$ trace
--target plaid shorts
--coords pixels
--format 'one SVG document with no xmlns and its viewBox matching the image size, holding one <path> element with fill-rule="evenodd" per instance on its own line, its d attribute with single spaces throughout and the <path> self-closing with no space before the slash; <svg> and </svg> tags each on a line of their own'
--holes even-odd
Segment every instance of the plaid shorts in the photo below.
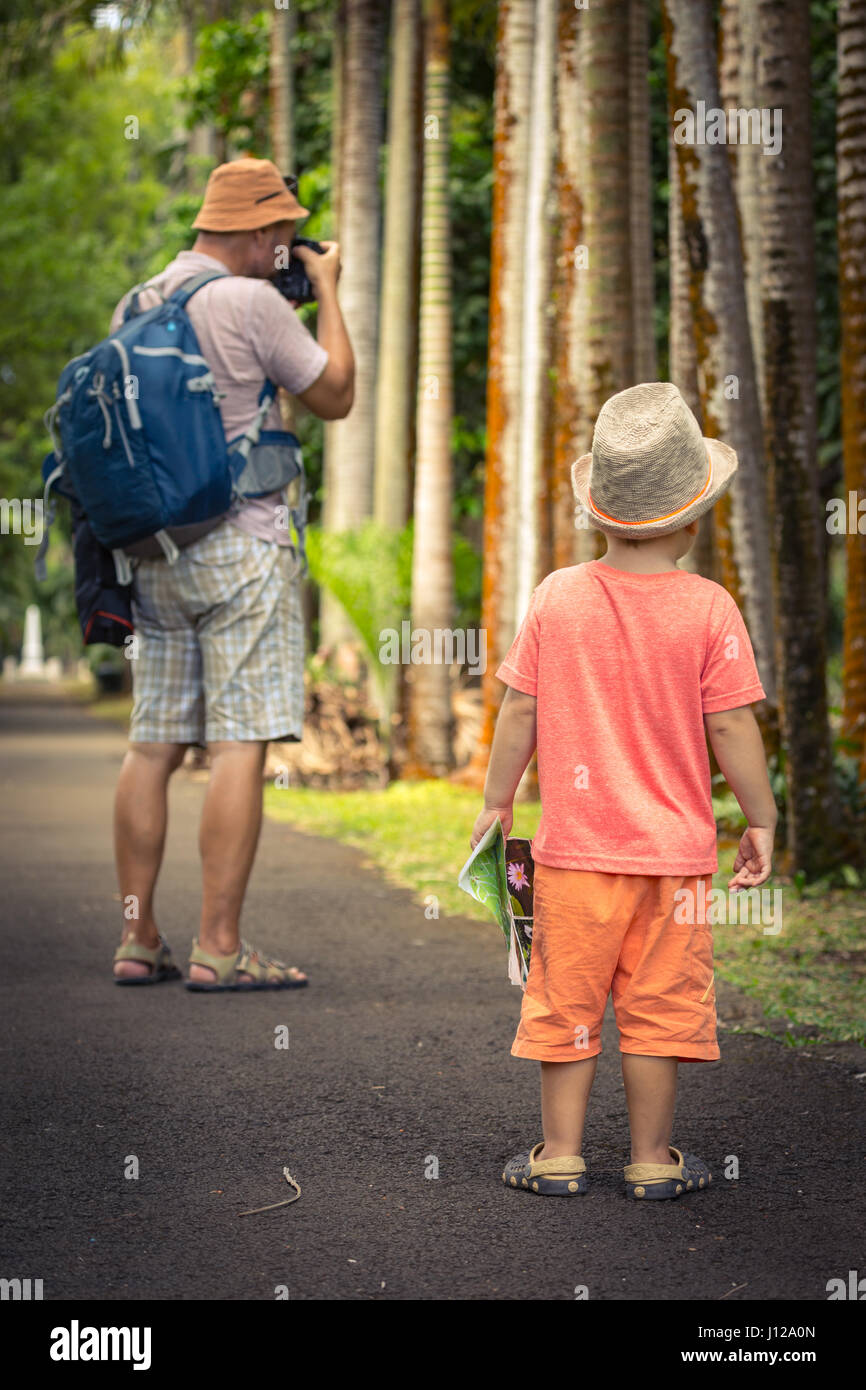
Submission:
<svg viewBox="0 0 866 1390">
<path fill-rule="evenodd" d="M 303 726 L 304 625 L 300 598 L 299 563 L 294 548 L 263 540 L 225 521 L 201 539 L 182 549 L 174 566 L 163 559 L 133 559 L 132 613 L 138 643 L 132 666 L 134 700 L 129 735 L 131 741 L 206 744 L 213 741 L 299 741 Z"/>
</svg>

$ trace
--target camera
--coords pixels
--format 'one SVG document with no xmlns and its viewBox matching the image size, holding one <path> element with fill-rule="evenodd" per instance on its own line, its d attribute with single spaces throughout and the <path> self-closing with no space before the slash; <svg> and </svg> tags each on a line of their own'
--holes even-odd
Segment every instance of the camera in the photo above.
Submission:
<svg viewBox="0 0 866 1390">
<path fill-rule="evenodd" d="M 283 296 L 300 304 L 315 302 L 316 296 L 302 261 L 291 253 L 295 246 L 309 247 L 318 254 L 324 254 L 325 248 L 317 241 L 295 235 L 290 248 L 290 263 L 288 267 L 278 270 L 273 278 L 273 282 Z"/>
</svg>

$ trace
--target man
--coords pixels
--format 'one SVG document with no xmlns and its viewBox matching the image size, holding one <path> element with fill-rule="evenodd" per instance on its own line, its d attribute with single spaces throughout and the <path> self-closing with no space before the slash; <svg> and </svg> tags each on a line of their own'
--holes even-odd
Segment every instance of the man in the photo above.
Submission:
<svg viewBox="0 0 866 1390">
<path fill-rule="evenodd" d="M 199 934 L 192 947 L 188 989 L 291 988 L 308 984 L 304 972 L 268 959 L 239 938 L 240 913 L 261 827 L 264 759 L 269 739 L 298 740 L 302 734 L 304 633 L 299 591 L 299 561 L 285 525 L 284 492 L 240 503 L 215 528 L 182 549 L 174 566 L 164 559 L 133 558 L 133 615 L 140 648 L 132 664 L 134 700 L 128 748 L 121 770 L 115 802 L 115 849 L 121 901 L 138 906 L 115 956 L 114 977 L 121 984 L 151 983 L 180 976 L 154 919 L 153 896 L 166 838 L 168 781 L 190 745 L 206 745 L 212 766 L 200 826 L 203 896 Z M 263 382 L 270 378 L 323 419 L 345 418 L 354 397 L 354 358 L 335 292 L 341 267 L 338 243 L 324 241 L 325 254 L 298 248 L 318 300 L 317 343 L 269 279 L 284 261 L 298 221 L 308 215 L 271 161 L 243 157 L 213 170 L 195 223 L 199 238 L 140 293 L 140 308 L 150 309 L 188 279 L 206 270 L 231 271 L 200 288 L 186 309 L 221 393 L 220 408 L 228 440 L 240 435 L 253 420 Z M 277 402 L 263 428 L 283 429 Z M 112 332 L 122 320 L 127 295 L 114 312 Z"/>
</svg>

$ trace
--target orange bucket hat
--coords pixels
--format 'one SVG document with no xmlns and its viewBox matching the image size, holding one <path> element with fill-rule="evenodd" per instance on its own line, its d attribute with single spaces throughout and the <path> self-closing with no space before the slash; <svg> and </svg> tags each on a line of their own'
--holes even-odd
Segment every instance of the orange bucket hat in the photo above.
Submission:
<svg viewBox="0 0 866 1390">
<path fill-rule="evenodd" d="M 303 208 L 274 163 L 269 160 L 250 157 L 243 157 L 218 166 L 209 177 L 202 206 L 193 224 L 194 229 L 215 232 L 247 231 L 263 228 L 278 222 L 309 217 L 309 210 Z"/>
</svg>

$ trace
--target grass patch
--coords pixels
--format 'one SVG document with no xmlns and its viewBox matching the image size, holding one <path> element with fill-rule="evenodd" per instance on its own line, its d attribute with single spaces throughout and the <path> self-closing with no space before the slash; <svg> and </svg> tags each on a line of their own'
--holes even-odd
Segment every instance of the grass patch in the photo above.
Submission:
<svg viewBox="0 0 866 1390">
<path fill-rule="evenodd" d="M 791 1045 L 806 1046 L 822 1042 L 854 1041 L 866 1044 L 863 1020 L 863 1001 L 866 952 L 861 946 L 866 900 L 863 893 L 820 886 L 800 892 L 793 884 L 771 877 L 762 890 L 781 889 L 782 929 L 777 935 L 763 934 L 770 922 L 718 924 L 714 927 L 716 968 L 719 977 L 759 1000 L 767 1016 L 790 1021 L 784 1040 Z M 457 887 L 457 874 L 468 856 L 470 831 L 483 802 L 479 794 L 440 779 L 418 782 L 395 782 L 382 790 L 340 793 L 304 788 L 283 790 L 268 786 L 265 792 L 265 812 L 305 832 L 333 838 L 361 849 L 368 864 L 394 885 L 412 890 L 420 906 L 431 893 L 437 896 L 440 914 L 489 921 L 487 912 Z M 513 835 L 533 837 L 540 817 L 540 802 L 516 804 Z M 734 845 L 722 843 L 719 849 L 720 868 L 712 883 L 726 892 L 735 853 Z M 777 1037 L 779 1033 L 759 1026 L 753 1030 Z"/>
<path fill-rule="evenodd" d="M 120 724 L 124 727 L 128 726 L 132 710 L 133 700 L 132 695 L 110 695 L 95 698 L 89 704 L 89 713 L 97 718 L 106 719 Z"/>
</svg>

